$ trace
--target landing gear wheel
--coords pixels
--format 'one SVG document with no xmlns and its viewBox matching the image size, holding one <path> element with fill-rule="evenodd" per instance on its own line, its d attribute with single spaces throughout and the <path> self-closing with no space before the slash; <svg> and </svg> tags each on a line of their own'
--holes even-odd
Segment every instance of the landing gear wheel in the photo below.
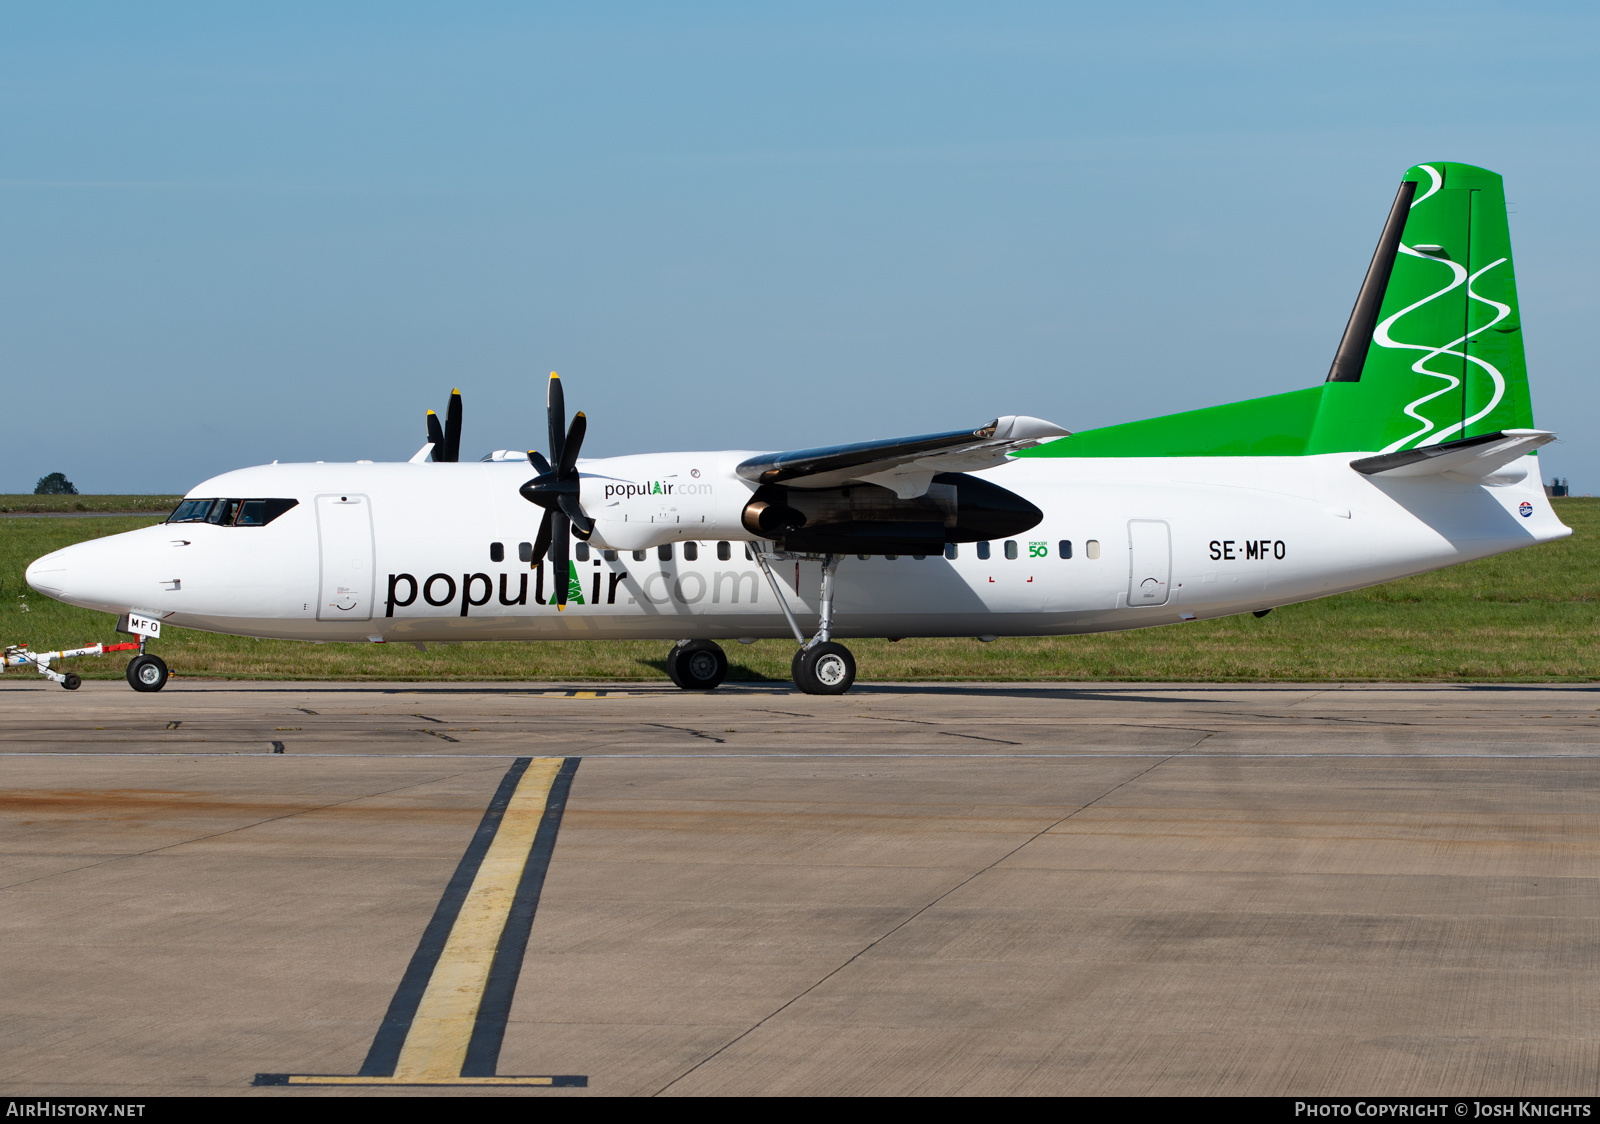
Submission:
<svg viewBox="0 0 1600 1124">
<path fill-rule="evenodd" d="M 130 661 L 126 671 L 127 680 L 134 690 L 141 692 L 159 692 L 165 685 L 169 675 L 167 666 L 159 657 L 152 655 L 141 655 Z"/>
<path fill-rule="evenodd" d="M 708 691 L 717 687 L 726 677 L 729 665 L 723 649 L 714 642 L 703 640 L 690 640 L 675 645 L 668 654 L 666 664 L 669 677 L 675 685 L 686 690 Z"/>
<path fill-rule="evenodd" d="M 81 679 L 77 674 L 67 671 L 61 684 L 63 688 L 70 691 L 79 689 L 81 683 Z"/>
<path fill-rule="evenodd" d="M 843 645 L 830 641 L 799 650 L 792 661 L 792 673 L 795 684 L 803 693 L 825 695 L 841 695 L 849 690 L 855 678 L 856 668 L 852 654 Z"/>
</svg>

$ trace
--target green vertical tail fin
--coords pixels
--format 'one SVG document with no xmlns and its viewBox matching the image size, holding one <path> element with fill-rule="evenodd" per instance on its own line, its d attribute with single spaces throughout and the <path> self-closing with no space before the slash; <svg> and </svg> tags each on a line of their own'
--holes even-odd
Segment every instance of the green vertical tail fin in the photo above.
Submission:
<svg viewBox="0 0 1600 1124">
<path fill-rule="evenodd" d="M 1414 166 L 1405 175 L 1325 382 L 1302 390 L 1087 431 L 1016 454 L 1023 457 L 1282 456 L 1343 452 L 1390 453 L 1533 425 L 1501 176 L 1470 165 L 1442 162 Z"/>
<path fill-rule="evenodd" d="M 1506 429 L 1533 427 L 1503 187 L 1500 175 L 1471 165 L 1440 162 L 1415 166 L 1406 173 L 1326 382 L 1306 451 L 1312 453 L 1360 450 L 1386 452 L 1433 445 Z"/>
</svg>

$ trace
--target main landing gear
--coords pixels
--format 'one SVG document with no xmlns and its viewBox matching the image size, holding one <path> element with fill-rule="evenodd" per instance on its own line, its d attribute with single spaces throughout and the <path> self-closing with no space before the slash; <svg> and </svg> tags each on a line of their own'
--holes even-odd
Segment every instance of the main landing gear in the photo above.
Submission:
<svg viewBox="0 0 1600 1124">
<path fill-rule="evenodd" d="M 719 645 L 709 640 L 682 640 L 669 651 L 666 662 L 667 673 L 672 682 L 682 689 L 708 691 L 717 687 L 726 677 L 729 664 L 725 653 Z"/>
<path fill-rule="evenodd" d="M 770 562 L 787 556 L 757 551 L 756 557 L 791 628 L 801 646 L 794 656 L 791 667 L 793 680 L 802 693 L 823 695 L 842 695 L 852 687 L 856 672 L 855 660 L 847 648 L 831 639 L 834 603 L 835 577 L 842 556 L 830 554 L 822 555 L 822 570 L 819 629 L 809 641 L 805 638 L 770 568 Z"/>
<path fill-rule="evenodd" d="M 831 640 L 833 617 L 835 575 L 842 556 L 822 555 L 822 577 L 819 628 L 815 636 L 807 640 L 770 568 L 770 561 L 787 559 L 794 556 L 757 552 L 755 557 L 772 588 L 778 604 L 801 646 L 794 656 L 791 667 L 793 681 L 803 693 L 823 695 L 843 695 L 854 683 L 856 668 L 853 656 L 845 646 Z M 669 652 L 666 662 L 667 675 L 675 685 L 686 690 L 712 690 L 723 682 L 728 670 L 728 658 L 720 646 L 709 640 L 680 640 Z"/>
</svg>

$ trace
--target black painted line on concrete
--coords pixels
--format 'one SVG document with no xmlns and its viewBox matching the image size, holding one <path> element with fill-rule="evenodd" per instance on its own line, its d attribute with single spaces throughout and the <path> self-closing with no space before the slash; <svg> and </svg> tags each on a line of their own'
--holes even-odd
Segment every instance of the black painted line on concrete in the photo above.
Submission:
<svg viewBox="0 0 1600 1124">
<path fill-rule="evenodd" d="M 950 731 L 937 731 L 944 736 L 951 736 L 996 743 L 997 744 L 1018 745 L 1023 743 L 1007 740 L 954 732 Z"/>
<path fill-rule="evenodd" d="M 646 722 L 645 725 L 686 733 L 695 737 L 711 741 L 718 744 L 725 744 L 725 739 L 719 738 L 696 729 L 654 722 Z"/>
<path fill-rule="evenodd" d="M 492 962 L 461 1072 L 462 1077 L 488 1077 L 496 1074 L 502 1044 L 533 923 L 575 772 L 582 760 L 578 757 L 566 757 L 550 788 L 544 812 L 520 880 Z"/>
<path fill-rule="evenodd" d="M 505 774 L 445 890 L 399 984 L 358 1075 L 363 1076 L 392 1076 L 418 1007 L 452 929 L 520 779 L 531 763 L 532 757 L 518 757 Z"/>
</svg>

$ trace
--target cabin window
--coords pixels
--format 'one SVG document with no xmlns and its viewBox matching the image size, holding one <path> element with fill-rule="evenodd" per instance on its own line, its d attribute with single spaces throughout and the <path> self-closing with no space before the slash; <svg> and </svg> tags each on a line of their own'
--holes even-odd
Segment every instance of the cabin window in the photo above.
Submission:
<svg viewBox="0 0 1600 1124">
<path fill-rule="evenodd" d="M 659 560 L 665 562 L 670 562 L 673 558 L 673 548 L 671 544 L 665 544 L 658 547 L 657 554 Z"/>
<path fill-rule="evenodd" d="M 855 557 L 862 561 L 867 561 L 872 556 L 864 554 L 859 554 Z"/>
<path fill-rule="evenodd" d="M 603 551 L 603 556 L 606 562 L 613 562 L 617 561 L 619 556 L 617 550 L 607 550 Z"/>
<path fill-rule="evenodd" d="M 944 547 L 944 557 L 949 560 L 956 560 L 959 556 L 958 544 L 952 543 L 947 543 Z"/>
<path fill-rule="evenodd" d="M 532 543 L 528 542 L 520 542 L 518 545 L 518 556 L 520 561 L 524 563 L 531 563 L 533 554 Z"/>
<path fill-rule="evenodd" d="M 632 553 L 633 560 L 641 562 L 647 560 L 647 550 L 634 550 Z"/>
<path fill-rule="evenodd" d="M 684 543 L 683 554 L 685 560 L 690 562 L 697 561 L 698 557 L 698 543 L 693 541 Z"/>
<path fill-rule="evenodd" d="M 1072 544 L 1070 540 L 1060 540 L 1058 545 L 1059 555 L 1060 559 L 1072 559 Z"/>
<path fill-rule="evenodd" d="M 581 540 L 576 544 L 575 553 L 576 560 L 580 562 L 586 562 L 590 560 L 590 548 L 587 542 Z"/>
<path fill-rule="evenodd" d="M 899 556 L 896 554 L 886 554 L 884 556 L 886 560 L 897 560 Z"/>
<path fill-rule="evenodd" d="M 978 560 L 988 560 L 991 556 L 991 547 L 989 542 L 984 541 L 976 543 L 976 552 Z"/>
<path fill-rule="evenodd" d="M 1098 540 L 1087 540 L 1085 544 L 1085 552 L 1088 559 L 1094 560 L 1100 558 L 1100 544 Z"/>
<path fill-rule="evenodd" d="M 731 544 L 726 541 L 718 541 L 716 551 L 716 556 L 719 561 L 729 561 L 731 558 Z"/>
<path fill-rule="evenodd" d="M 499 563 L 504 561 L 504 545 L 500 542 L 491 542 L 489 550 L 490 562 Z"/>
<path fill-rule="evenodd" d="M 924 560 L 927 556 L 923 554 L 915 554 L 912 556 L 913 560 Z"/>
<path fill-rule="evenodd" d="M 1004 544 L 1004 553 L 1007 560 L 1016 560 L 1018 556 L 1018 548 L 1016 540 L 1006 540 Z"/>
<path fill-rule="evenodd" d="M 233 525 L 242 501 L 234 499 L 218 500 L 214 505 L 208 517 L 207 522 L 223 526 L 229 526 Z"/>
</svg>

